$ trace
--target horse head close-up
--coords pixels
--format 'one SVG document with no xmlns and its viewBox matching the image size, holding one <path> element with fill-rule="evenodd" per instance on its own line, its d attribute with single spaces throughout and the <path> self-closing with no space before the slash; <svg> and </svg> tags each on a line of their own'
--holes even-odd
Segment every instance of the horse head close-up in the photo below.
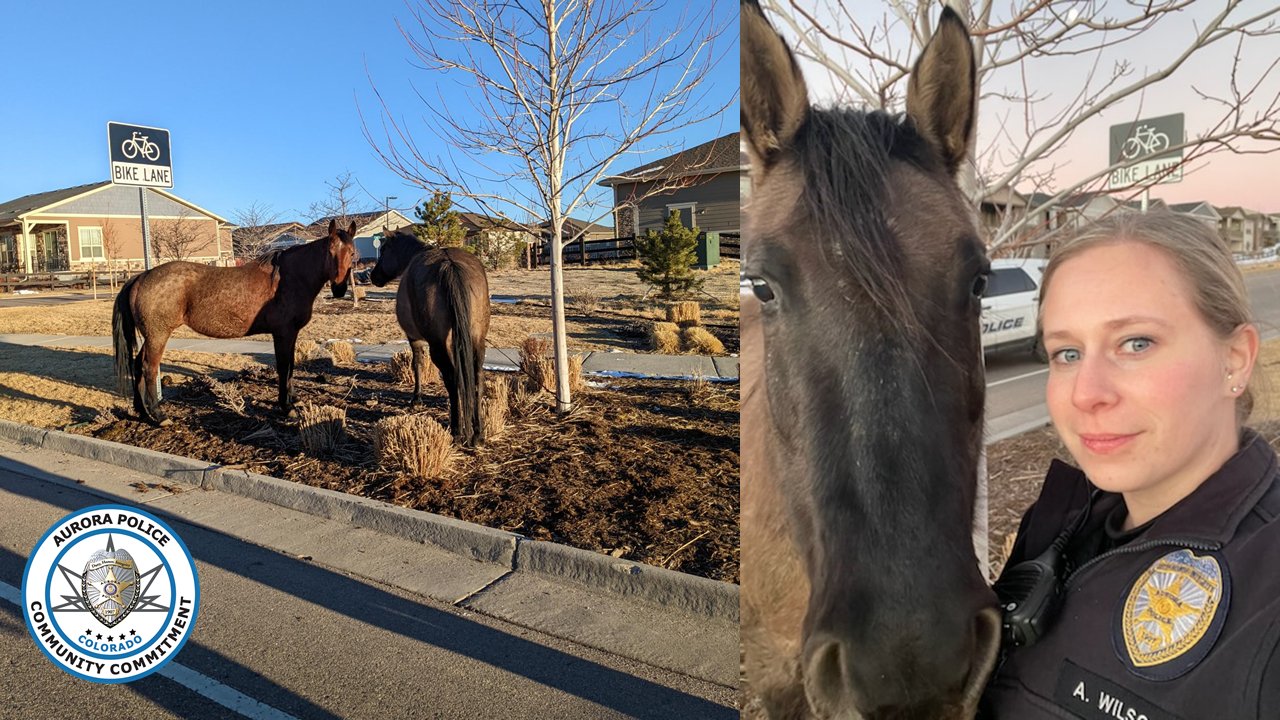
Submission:
<svg viewBox="0 0 1280 720">
<path fill-rule="evenodd" d="M 337 227 L 336 221 L 331 220 L 328 230 L 329 250 L 326 262 L 326 268 L 332 295 L 334 299 L 344 297 L 350 280 L 356 253 L 354 240 L 357 230 L 357 224 L 353 220 L 348 230 L 343 230 Z"/>
<path fill-rule="evenodd" d="M 972 43 L 962 20 L 946 8 L 910 76 L 905 115 L 811 106 L 796 59 L 753 0 L 742 3 L 742 131 L 752 167 L 742 271 L 743 418 L 742 423 L 742 640 L 747 684 L 772 718 L 971 718 L 998 653 L 1000 622 L 994 597 L 977 564 L 971 532 L 983 431 L 984 389 L 978 317 L 989 266 L 974 223 L 975 210 L 955 181 L 974 137 L 975 75 Z"/>
</svg>

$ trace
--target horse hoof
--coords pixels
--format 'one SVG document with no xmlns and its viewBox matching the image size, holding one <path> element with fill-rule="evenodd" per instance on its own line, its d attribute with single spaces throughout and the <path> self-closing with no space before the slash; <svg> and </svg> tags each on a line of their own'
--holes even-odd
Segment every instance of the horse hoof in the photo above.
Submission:
<svg viewBox="0 0 1280 720">
<path fill-rule="evenodd" d="M 170 427 L 173 423 L 172 419 L 165 417 L 158 422 L 158 427 Z"/>
</svg>

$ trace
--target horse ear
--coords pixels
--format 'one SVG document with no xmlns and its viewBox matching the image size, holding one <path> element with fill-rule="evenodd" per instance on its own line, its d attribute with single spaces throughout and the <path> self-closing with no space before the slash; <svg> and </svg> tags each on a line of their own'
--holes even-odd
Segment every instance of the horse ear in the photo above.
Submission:
<svg viewBox="0 0 1280 720">
<path fill-rule="evenodd" d="M 354 239 L 356 235 L 357 231 L 357 223 L 353 220 L 350 225 L 349 232 L 350 236 Z"/>
<path fill-rule="evenodd" d="M 806 86 L 794 56 L 763 14 L 757 0 L 743 0 L 740 11 L 743 38 L 741 48 L 741 125 L 754 160 L 763 167 L 773 164 L 781 151 L 790 146 L 797 132 L 808 117 L 809 105 Z"/>
<path fill-rule="evenodd" d="M 336 228 L 336 219 L 331 219 L 328 229 L 328 236 L 332 239 L 337 237 Z"/>
<path fill-rule="evenodd" d="M 976 74 L 973 46 L 965 24 L 949 6 L 944 8 L 934 35 L 923 51 L 910 76 L 906 106 L 908 114 L 918 129 L 939 151 L 949 172 L 954 174 L 966 157 L 972 141 L 975 116 Z"/>
</svg>

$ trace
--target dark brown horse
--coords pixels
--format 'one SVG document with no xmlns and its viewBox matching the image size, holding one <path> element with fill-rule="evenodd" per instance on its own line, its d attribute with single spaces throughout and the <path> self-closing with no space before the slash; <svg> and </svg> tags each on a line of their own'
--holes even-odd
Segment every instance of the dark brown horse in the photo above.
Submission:
<svg viewBox="0 0 1280 720">
<path fill-rule="evenodd" d="M 432 362 L 438 368 L 449 395 L 451 432 L 460 445 L 470 446 L 484 442 L 480 410 L 485 344 L 490 316 L 488 283 L 483 265 L 474 254 L 460 248 L 429 248 L 408 231 L 394 231 L 383 237 L 378 261 L 370 276 L 371 283 L 380 287 L 400 276 L 395 315 L 411 346 L 413 355 L 414 392 L 409 408 L 415 408 L 420 398 L 421 377 L 428 351 Z"/>
<path fill-rule="evenodd" d="M 348 230 L 340 230 L 332 220 L 327 235 L 315 241 L 276 252 L 236 268 L 222 268 L 181 261 L 164 263 L 126 282 L 114 304 L 113 329 L 116 374 L 123 395 L 133 388 L 134 407 L 139 416 L 156 424 L 166 420 L 159 410 L 160 394 L 157 374 L 166 343 L 174 330 L 184 324 L 197 332 L 214 338 L 232 338 L 261 333 L 272 334 L 278 375 L 279 404 L 284 413 L 292 412 L 294 400 L 291 383 L 297 334 L 311 319 L 314 300 L 327 281 L 335 298 L 345 295 L 354 249 L 355 222 Z M 137 334 L 141 334 L 144 343 L 135 355 Z"/>
<path fill-rule="evenodd" d="M 742 6 L 742 128 L 751 157 L 752 182 L 742 274 L 742 639 L 747 680 L 773 718 L 971 718 L 998 651 L 999 621 L 994 597 L 978 568 L 971 533 L 983 427 L 984 381 L 980 363 L 979 302 L 989 268 L 973 222 L 973 209 L 953 179 L 973 140 L 975 78 L 972 46 L 962 21 L 947 9 L 910 77 L 906 117 L 810 107 L 804 80 L 790 51 L 752 0 Z"/>
</svg>

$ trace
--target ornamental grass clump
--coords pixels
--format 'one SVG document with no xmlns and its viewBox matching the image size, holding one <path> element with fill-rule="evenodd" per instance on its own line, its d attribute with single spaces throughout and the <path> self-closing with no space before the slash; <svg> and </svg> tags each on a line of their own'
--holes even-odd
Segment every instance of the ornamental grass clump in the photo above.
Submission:
<svg viewBox="0 0 1280 720">
<path fill-rule="evenodd" d="M 406 415 L 384 418 L 378 422 L 374 431 L 374 443 L 375 457 L 379 466 L 390 470 L 401 471 L 419 478 L 437 478 L 447 471 L 454 461 L 456 454 L 450 433 L 436 421 L 425 415 Z"/>
<path fill-rule="evenodd" d="M 304 451 L 313 456 L 328 454 L 337 448 L 345 435 L 346 425 L 346 409 L 325 405 L 318 405 L 311 403 L 304 403 L 298 407 L 300 419 L 299 434 Z"/>
<path fill-rule="evenodd" d="M 667 308 L 667 321 L 681 327 L 697 326 L 701 326 L 701 316 L 699 303 L 695 301 L 682 301 L 674 303 Z"/>
<path fill-rule="evenodd" d="M 655 352 L 663 354 L 678 354 L 680 350 L 680 330 L 677 324 L 669 322 L 653 322 L 650 328 L 649 337 L 649 347 Z"/>
<path fill-rule="evenodd" d="M 704 355 L 723 355 L 725 351 L 723 343 L 708 331 L 700 327 L 686 327 L 681 334 L 681 341 L 686 352 Z"/>
</svg>

